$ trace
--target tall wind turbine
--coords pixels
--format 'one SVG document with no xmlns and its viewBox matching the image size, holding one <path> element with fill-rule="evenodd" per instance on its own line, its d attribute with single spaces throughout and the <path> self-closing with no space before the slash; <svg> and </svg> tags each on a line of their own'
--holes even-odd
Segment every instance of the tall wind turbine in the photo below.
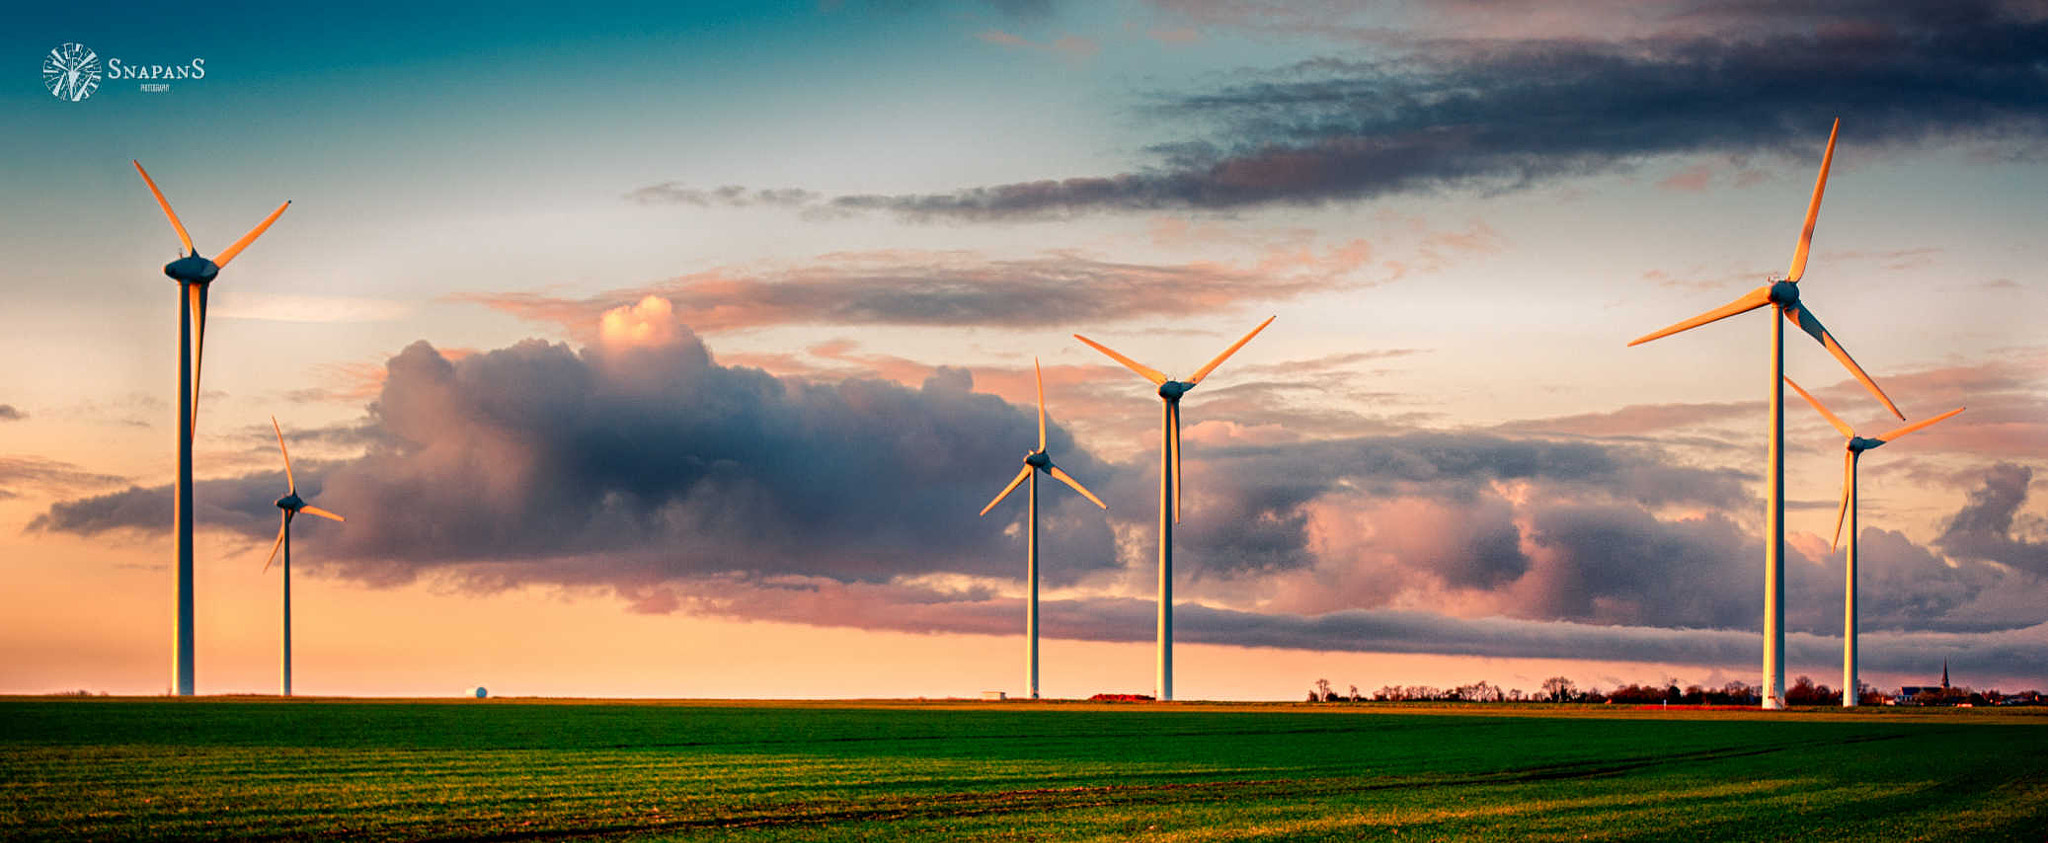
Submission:
<svg viewBox="0 0 2048 843">
<path fill-rule="evenodd" d="M 244 236 L 210 259 L 199 255 L 185 227 L 139 161 L 132 161 L 179 237 L 185 254 L 164 267 L 164 273 L 180 285 L 179 463 L 175 492 L 175 530 L 177 537 L 177 613 L 173 666 L 175 693 L 188 696 L 194 694 L 193 577 L 192 444 L 196 422 L 198 386 L 203 347 L 208 288 L 221 270 L 270 226 L 292 204 L 286 201 Z"/>
<path fill-rule="evenodd" d="M 1905 435 L 1925 428 L 1963 412 L 1961 407 L 1931 418 L 1898 428 L 1876 437 L 1862 437 L 1817 399 L 1788 377 L 1784 380 L 1838 431 L 1845 437 L 1844 477 L 1841 502 L 1831 548 L 1840 542 L 1844 521 L 1848 523 L 1849 535 L 1846 553 L 1843 668 L 1844 672 L 1842 706 L 1849 707 L 1857 706 L 1858 671 L 1857 580 L 1858 561 L 1857 508 L 1858 469 L 1861 454 Z"/>
<path fill-rule="evenodd" d="M 1157 636 L 1158 644 L 1155 699 L 1172 701 L 1172 528 L 1180 520 L 1181 462 L 1179 403 L 1182 397 L 1278 317 L 1270 317 L 1183 381 L 1175 380 L 1128 357 L 1078 334 L 1074 338 L 1101 352 L 1155 384 L 1162 403 L 1162 437 L 1159 516 Z"/>
<path fill-rule="evenodd" d="M 282 579 L 282 618 L 280 696 L 292 696 L 292 637 L 289 529 L 292 519 L 301 512 L 341 522 L 345 520 L 342 516 L 306 503 L 297 493 L 288 453 L 278 423 L 273 415 L 273 425 L 284 462 L 288 483 L 288 494 L 274 502 L 281 511 L 281 526 L 278 538 L 264 568 L 265 573 L 276 558 L 281 547 L 283 552 Z"/>
<path fill-rule="evenodd" d="M 1027 579 L 1028 587 L 1026 624 L 1028 643 L 1027 690 L 1029 699 L 1039 699 L 1039 663 L 1038 604 L 1039 594 L 1038 513 L 1038 472 L 1044 472 L 1068 485 L 1092 502 L 1105 509 L 1106 505 L 1075 479 L 1053 463 L 1047 453 L 1046 416 L 1042 376 L 1038 361 L 1034 358 L 1034 372 L 1037 383 L 1038 415 L 1038 447 L 1026 453 L 1023 467 L 1018 474 L 979 514 L 984 516 L 1023 483 L 1029 480 L 1026 532 L 1027 544 Z"/>
<path fill-rule="evenodd" d="M 1753 290 L 1733 302 L 1629 342 L 1633 346 L 1770 305 L 1784 320 L 1772 319 L 1767 523 L 1765 540 L 1764 689 L 1762 707 L 1772 709 L 1784 708 L 1783 544 L 1783 355 L 1785 322 L 1793 322 L 1828 350 L 1847 370 L 1901 420 L 1905 417 L 1800 299 L 1798 283 L 1803 275 L 1839 129 L 1838 118 L 1831 133 L 1788 275 Z"/>
</svg>

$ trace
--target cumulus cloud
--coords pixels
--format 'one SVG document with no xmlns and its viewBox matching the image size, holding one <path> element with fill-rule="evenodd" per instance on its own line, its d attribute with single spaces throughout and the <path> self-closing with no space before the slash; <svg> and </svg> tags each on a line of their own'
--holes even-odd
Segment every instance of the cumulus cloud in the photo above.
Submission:
<svg viewBox="0 0 2048 843">
<path fill-rule="evenodd" d="M 88 471 L 72 463 L 31 456 L 0 456 L 0 499 L 20 497 L 23 490 L 30 489 L 49 494 L 75 494 L 80 491 L 127 482 L 124 477 Z"/>
<path fill-rule="evenodd" d="M 1994 561 L 2039 577 L 2048 578 L 2048 532 L 2039 518 L 2021 521 L 2019 512 L 2026 499 L 2032 468 L 2012 463 L 2000 463 L 1985 473 L 1982 486 L 1971 493 L 1968 502 L 1948 523 L 1935 544 L 1957 557 Z M 2022 529 L 2035 535 L 2031 539 L 2022 534 Z"/>
<path fill-rule="evenodd" d="M 385 587 L 430 578 L 484 591 L 533 584 L 611 591 L 637 612 L 692 611 L 748 618 L 935 632 L 1003 632 L 1014 628 L 1021 504 L 975 517 L 1036 437 L 1034 410 L 979 392 L 967 370 L 931 368 L 919 383 L 783 378 L 722 362 L 657 298 L 614 309 L 595 343 L 581 350 L 535 340 L 453 359 L 421 341 L 392 357 L 362 424 L 317 435 L 365 448 L 361 456 L 299 465 L 301 493 L 351 518 L 347 525 L 307 524 L 307 569 Z M 1210 421 L 1188 438 L 1185 512 L 1175 549 L 1191 641 L 1319 648 L 1375 647 L 1516 654 L 1534 642 L 1586 635 L 1631 658 L 1656 659 L 1718 640 L 1750 657 L 1759 624 L 1757 502 L 1741 472 L 1690 466 L 1649 444 L 1466 431 L 1406 430 L 1329 438 L 1275 437 Z M 1999 634 L 2040 624 L 2048 596 L 2022 507 L 2028 474 L 2017 466 L 1994 470 L 1932 550 L 1893 532 L 1864 532 L 1868 629 L 1886 634 Z M 1112 505 L 1107 514 L 1058 488 L 1044 499 L 1045 570 L 1053 590 L 1047 634 L 1102 641 L 1143 637 L 1150 622 L 1127 624 L 1149 598 L 1157 469 L 1150 453 L 1120 464 L 1096 456 L 1055 423 L 1051 452 Z M 154 486 L 53 503 L 31 526 L 47 534 L 163 533 L 169 525 L 169 489 Z M 196 512 L 203 524 L 261 542 L 272 533 L 282 473 L 265 472 L 199 482 Z M 1789 628 L 1822 637 L 1839 627 L 1839 557 L 1802 538 L 1788 559 Z"/>
<path fill-rule="evenodd" d="M 27 418 L 27 413 L 18 409 L 10 404 L 0 404 L 0 421 L 17 421 Z"/>
</svg>

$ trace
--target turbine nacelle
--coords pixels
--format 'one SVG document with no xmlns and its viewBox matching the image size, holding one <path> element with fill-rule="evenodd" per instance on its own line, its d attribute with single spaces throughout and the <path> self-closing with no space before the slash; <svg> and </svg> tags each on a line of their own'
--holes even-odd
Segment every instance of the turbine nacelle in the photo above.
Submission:
<svg viewBox="0 0 2048 843">
<path fill-rule="evenodd" d="M 213 261 L 195 254 L 182 257 L 165 265 L 164 272 L 166 276 L 181 283 L 194 284 L 204 284 L 213 281 L 219 272 L 219 266 Z"/>
<path fill-rule="evenodd" d="M 1770 285 L 1768 296 L 1770 301 L 1781 306 L 1797 305 L 1799 299 L 1799 288 L 1796 282 L 1785 280 L 1778 280 Z"/>
<path fill-rule="evenodd" d="M 1857 453 L 1873 449 L 1884 444 L 1886 440 L 1856 436 L 1852 436 L 1847 440 L 1846 447 L 1850 452 Z"/>
<path fill-rule="evenodd" d="M 1024 464 L 1040 470 L 1048 470 L 1052 465 L 1052 461 L 1044 450 L 1028 452 L 1023 460 Z"/>
<path fill-rule="evenodd" d="M 275 501 L 275 505 L 289 513 L 295 513 L 305 507 L 305 502 L 295 491 Z"/>
<path fill-rule="evenodd" d="M 1169 401 L 1177 401 L 1196 386 L 1195 383 L 1172 380 L 1167 380 L 1158 385 L 1157 393 L 1163 399 Z"/>
</svg>

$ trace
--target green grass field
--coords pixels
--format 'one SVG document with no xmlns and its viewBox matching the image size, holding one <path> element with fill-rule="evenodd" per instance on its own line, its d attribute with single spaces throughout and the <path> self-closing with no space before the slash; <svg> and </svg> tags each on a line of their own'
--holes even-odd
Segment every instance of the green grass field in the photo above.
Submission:
<svg viewBox="0 0 2048 843">
<path fill-rule="evenodd" d="M 1380 706 L 545 702 L 0 699 L 0 838 L 671 839 L 1324 840 L 1541 839 L 2048 840 L 2048 715 L 2048 711 L 1812 712 L 1777 714 Z"/>
</svg>

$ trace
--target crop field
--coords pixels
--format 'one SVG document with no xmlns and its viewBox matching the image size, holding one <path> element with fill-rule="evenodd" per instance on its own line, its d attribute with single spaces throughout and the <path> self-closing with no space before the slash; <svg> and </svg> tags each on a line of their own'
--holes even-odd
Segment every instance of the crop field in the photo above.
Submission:
<svg viewBox="0 0 2048 843">
<path fill-rule="evenodd" d="M 0 838 L 667 839 L 1202 840 L 1677 839 L 2048 840 L 2048 711 L 1796 712 L 1792 713 L 1609 711 L 1596 708 L 912 703 L 758 703 L 547 701 L 134 700 L 0 699 Z"/>
</svg>

